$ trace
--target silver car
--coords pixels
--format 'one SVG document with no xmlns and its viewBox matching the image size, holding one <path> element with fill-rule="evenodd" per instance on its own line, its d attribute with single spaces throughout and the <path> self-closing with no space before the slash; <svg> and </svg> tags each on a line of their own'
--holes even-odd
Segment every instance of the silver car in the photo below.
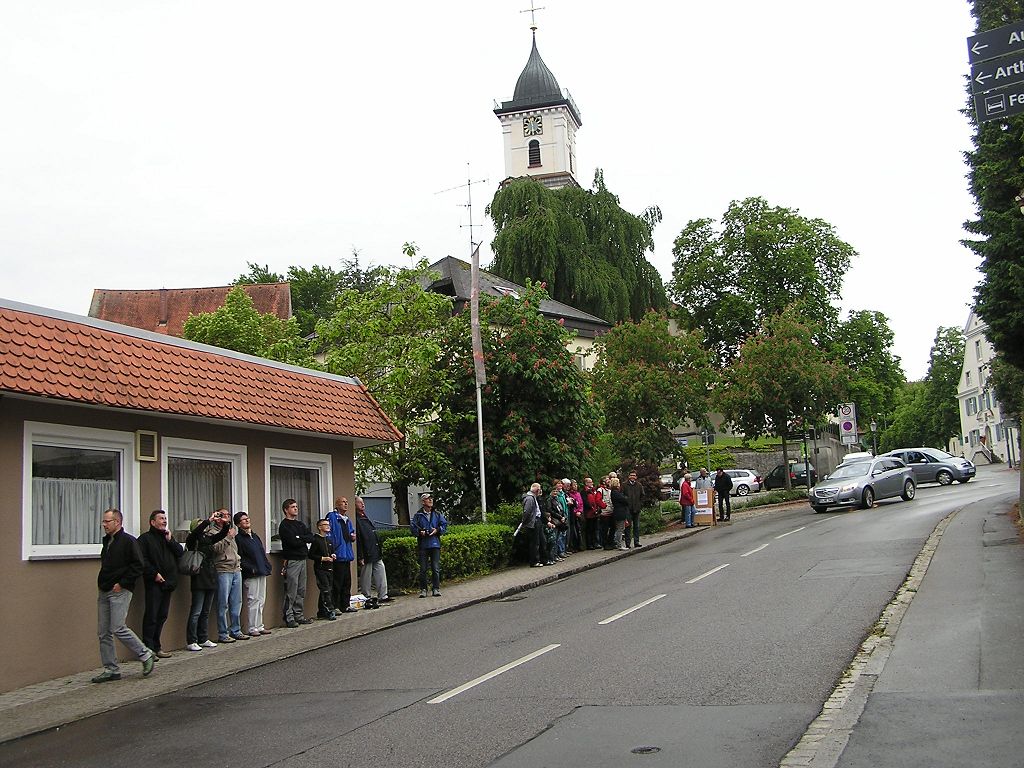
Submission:
<svg viewBox="0 0 1024 768">
<path fill-rule="evenodd" d="M 976 475 L 976 468 L 973 463 L 965 459 L 953 456 L 941 450 L 925 447 L 910 449 L 898 449 L 885 454 L 899 459 L 912 469 L 917 483 L 936 482 L 942 485 L 949 485 L 955 480 L 965 483 Z"/>
<path fill-rule="evenodd" d="M 808 495 L 810 504 L 815 512 L 825 512 L 829 507 L 842 506 L 871 508 L 877 500 L 899 496 L 906 501 L 912 500 L 916 493 L 916 482 L 911 469 L 898 459 L 890 456 L 880 456 L 867 461 L 860 461 L 841 465 L 829 476 L 809 490 Z"/>
<path fill-rule="evenodd" d="M 753 470 L 747 469 L 725 469 L 725 473 L 731 477 L 733 482 L 732 488 L 730 494 L 736 496 L 745 496 L 752 492 L 756 492 L 760 491 L 761 485 L 760 477 Z"/>
</svg>

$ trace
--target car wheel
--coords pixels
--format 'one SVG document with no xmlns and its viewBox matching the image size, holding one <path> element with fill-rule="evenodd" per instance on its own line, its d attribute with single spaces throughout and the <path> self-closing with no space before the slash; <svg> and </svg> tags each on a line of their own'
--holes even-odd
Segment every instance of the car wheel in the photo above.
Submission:
<svg viewBox="0 0 1024 768">
<path fill-rule="evenodd" d="M 816 505 L 812 505 L 812 508 L 815 513 L 821 513 L 826 511 L 828 507 Z"/>
<path fill-rule="evenodd" d="M 874 503 L 874 493 L 872 488 L 868 487 L 864 489 L 862 500 L 862 505 L 864 509 L 868 509 L 872 507 Z"/>
<path fill-rule="evenodd" d="M 901 496 L 904 501 L 909 501 L 915 498 L 916 492 L 916 487 L 913 480 L 907 479 L 905 482 L 903 492 Z"/>
<path fill-rule="evenodd" d="M 749 489 L 747 485 L 742 484 L 737 487 L 737 492 L 736 490 L 738 496 L 745 496 L 749 494 Z"/>
<path fill-rule="evenodd" d="M 936 478 L 937 482 L 942 486 L 948 486 L 953 482 L 953 478 L 951 473 L 947 470 L 942 470 L 938 472 Z"/>
</svg>

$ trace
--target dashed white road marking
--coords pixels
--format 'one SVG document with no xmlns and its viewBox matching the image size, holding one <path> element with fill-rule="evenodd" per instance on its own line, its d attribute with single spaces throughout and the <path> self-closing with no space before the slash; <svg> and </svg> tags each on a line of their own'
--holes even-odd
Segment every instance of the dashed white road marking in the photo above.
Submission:
<svg viewBox="0 0 1024 768">
<path fill-rule="evenodd" d="M 628 609 L 598 622 L 599 625 L 607 625 L 619 619 L 656 601 L 666 597 L 666 594 L 659 594 Z"/>
<path fill-rule="evenodd" d="M 685 582 L 687 584 L 693 584 L 723 569 L 730 565 L 726 563 L 715 568 L 703 574 Z"/>
<path fill-rule="evenodd" d="M 776 536 L 775 539 L 780 539 L 787 536 L 798 532 L 804 530 L 807 526 L 801 526 L 801 527 L 780 535 Z"/>
<path fill-rule="evenodd" d="M 517 660 L 513 661 L 453 689 L 432 699 L 428 700 L 427 704 L 439 704 L 470 689 L 553 650 L 561 646 L 558 644 L 551 644 Z"/>
<path fill-rule="evenodd" d="M 770 543 L 766 543 L 756 548 L 741 555 L 741 557 L 746 557 L 761 551 L 768 547 Z"/>
</svg>

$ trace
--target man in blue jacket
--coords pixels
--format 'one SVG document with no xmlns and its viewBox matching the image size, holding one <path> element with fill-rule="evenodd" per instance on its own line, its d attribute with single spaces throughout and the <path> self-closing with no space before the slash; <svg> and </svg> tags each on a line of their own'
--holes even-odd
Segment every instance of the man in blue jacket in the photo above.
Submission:
<svg viewBox="0 0 1024 768">
<path fill-rule="evenodd" d="M 355 529 L 347 513 L 348 501 L 346 497 L 337 497 L 335 501 L 335 508 L 326 515 L 331 527 L 327 538 L 331 545 L 336 556 L 333 566 L 331 599 L 336 613 L 354 612 L 350 605 L 351 595 L 351 564 L 354 558 L 352 544 L 356 539 Z"/>
<path fill-rule="evenodd" d="M 425 599 L 427 588 L 427 566 L 429 561 L 432 577 L 433 597 L 440 597 L 440 536 L 447 531 L 447 521 L 441 513 L 434 510 L 432 495 L 428 492 L 420 495 L 421 506 L 410 521 L 410 530 L 418 541 L 417 551 L 419 563 L 419 573 L 420 597 Z"/>
</svg>

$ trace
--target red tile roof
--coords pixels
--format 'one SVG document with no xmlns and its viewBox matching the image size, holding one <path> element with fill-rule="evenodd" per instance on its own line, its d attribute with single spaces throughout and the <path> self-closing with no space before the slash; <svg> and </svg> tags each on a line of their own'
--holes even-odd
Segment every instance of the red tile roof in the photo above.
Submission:
<svg viewBox="0 0 1024 768">
<path fill-rule="evenodd" d="M 0 300 L 0 390 L 85 404 L 241 423 L 254 426 L 351 438 L 360 445 L 398 441 L 401 435 L 364 386 L 357 380 L 280 364 L 191 342 L 156 336 L 136 329 Z"/>
<path fill-rule="evenodd" d="M 235 286 L 201 288 L 136 290 L 95 289 L 88 316 L 181 338 L 184 322 L 192 315 L 214 312 L 224 305 L 227 295 Z M 261 314 L 272 314 L 286 321 L 292 314 L 290 287 L 288 283 L 273 283 L 242 286 Z"/>
</svg>

